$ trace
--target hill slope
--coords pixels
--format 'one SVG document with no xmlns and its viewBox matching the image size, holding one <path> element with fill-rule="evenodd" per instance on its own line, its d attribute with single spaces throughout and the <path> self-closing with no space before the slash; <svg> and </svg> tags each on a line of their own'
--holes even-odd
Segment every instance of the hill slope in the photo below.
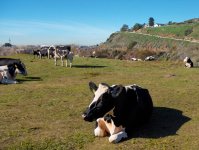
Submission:
<svg viewBox="0 0 199 150">
<path fill-rule="evenodd" d="M 144 57 L 150 54 L 156 55 L 157 58 L 172 59 L 182 59 L 186 56 L 187 56 L 191 57 L 196 63 L 199 59 L 199 24 L 198 22 L 190 23 L 185 23 L 187 22 L 183 23 L 154 28 L 147 28 L 140 30 L 137 32 L 119 32 L 111 34 L 110 36 L 105 43 L 100 46 L 101 50 L 118 51 L 123 51 L 124 54 L 125 52 L 126 58 L 135 57 Z"/>
</svg>

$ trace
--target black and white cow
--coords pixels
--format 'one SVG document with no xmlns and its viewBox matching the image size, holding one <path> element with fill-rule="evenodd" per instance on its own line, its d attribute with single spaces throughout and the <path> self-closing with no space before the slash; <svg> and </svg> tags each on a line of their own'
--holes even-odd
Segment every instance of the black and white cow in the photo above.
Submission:
<svg viewBox="0 0 199 150">
<path fill-rule="evenodd" d="M 148 56 L 143 60 L 147 61 L 151 61 L 155 60 L 155 57 L 153 56 Z"/>
<path fill-rule="evenodd" d="M 194 67 L 193 66 L 193 63 L 189 57 L 185 57 L 185 59 L 183 60 L 185 64 L 185 67 L 190 68 Z"/>
<path fill-rule="evenodd" d="M 54 58 L 55 45 L 54 47 L 53 45 L 49 47 L 47 51 L 48 51 L 48 59 L 53 58 Z"/>
<path fill-rule="evenodd" d="M 19 59 L 5 58 L 0 58 L 0 83 L 5 84 L 14 84 L 19 83 L 15 80 L 17 73 L 24 75 L 27 75 L 26 67 L 25 66 Z"/>
<path fill-rule="evenodd" d="M 127 86 L 117 85 L 110 86 L 104 83 L 99 84 L 99 86 L 92 82 L 89 83 L 90 89 L 94 92 L 94 96 L 93 100 L 82 116 L 85 121 L 93 122 L 91 121 L 97 121 L 97 127 L 94 131 L 95 136 L 103 136 L 110 135 L 109 142 L 116 143 L 123 139 L 128 138 L 129 133 L 132 132 L 132 129 L 141 125 L 142 125 L 148 121 L 152 113 L 153 107 L 153 103 L 150 95 L 147 89 L 142 88 L 136 85 L 131 85 Z M 113 108 L 113 114 L 104 115 L 112 110 Z"/>
<path fill-rule="evenodd" d="M 69 63 L 70 69 L 72 66 L 73 56 L 73 52 L 71 52 L 71 46 L 56 46 L 55 49 L 54 54 L 55 64 L 57 67 L 57 59 L 59 59 L 60 57 L 61 61 L 61 65 L 64 66 L 64 58 L 65 60 L 66 68 L 68 65 L 68 61 Z"/>
<path fill-rule="evenodd" d="M 44 46 L 46 47 L 42 46 L 44 47 L 39 48 L 41 49 L 33 50 L 34 59 L 35 57 L 35 55 L 41 59 L 43 58 L 41 57 L 46 57 L 44 56 L 48 57 L 48 48 L 50 47 Z"/>
</svg>

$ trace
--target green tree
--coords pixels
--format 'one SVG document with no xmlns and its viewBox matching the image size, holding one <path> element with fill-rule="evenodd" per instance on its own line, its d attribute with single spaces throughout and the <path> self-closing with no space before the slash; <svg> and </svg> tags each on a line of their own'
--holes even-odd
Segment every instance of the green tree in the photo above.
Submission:
<svg viewBox="0 0 199 150">
<path fill-rule="evenodd" d="M 132 27 L 132 31 L 136 31 L 142 28 L 144 26 L 141 24 L 137 23 Z"/>
<path fill-rule="evenodd" d="M 173 23 L 174 22 L 170 21 L 169 20 L 168 25 L 172 25 Z"/>
<path fill-rule="evenodd" d="M 125 24 L 121 27 L 120 31 L 122 32 L 127 31 L 129 30 L 129 26 Z"/>
<path fill-rule="evenodd" d="M 155 18 L 151 17 L 149 19 L 149 26 L 154 26 L 154 19 Z"/>
</svg>

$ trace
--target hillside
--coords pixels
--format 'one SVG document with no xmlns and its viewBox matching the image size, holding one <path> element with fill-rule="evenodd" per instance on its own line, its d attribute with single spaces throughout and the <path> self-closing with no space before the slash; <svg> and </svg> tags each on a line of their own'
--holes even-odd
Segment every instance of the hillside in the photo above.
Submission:
<svg viewBox="0 0 199 150">
<path fill-rule="evenodd" d="M 166 26 L 159 27 L 155 28 L 145 28 L 139 31 L 142 33 L 145 33 L 153 35 L 157 35 L 167 37 L 171 37 L 180 39 L 184 39 L 195 40 L 199 41 L 199 22 L 187 23 L 189 22 L 184 22 L 182 23 L 174 24 Z"/>
<path fill-rule="evenodd" d="M 141 57 L 143 58 L 150 54 L 154 55 L 159 59 L 169 59 L 174 60 L 178 59 L 182 60 L 186 56 L 191 57 L 195 62 L 199 62 L 199 22 L 191 20 L 181 23 L 177 23 L 170 25 L 161 27 L 151 28 L 145 28 L 140 30 L 136 32 L 117 32 L 110 35 L 106 42 L 100 46 L 101 51 L 109 51 L 110 54 L 115 53 L 116 50 L 119 55 L 119 51 L 124 54 L 124 59 L 128 59 L 132 57 Z"/>
</svg>

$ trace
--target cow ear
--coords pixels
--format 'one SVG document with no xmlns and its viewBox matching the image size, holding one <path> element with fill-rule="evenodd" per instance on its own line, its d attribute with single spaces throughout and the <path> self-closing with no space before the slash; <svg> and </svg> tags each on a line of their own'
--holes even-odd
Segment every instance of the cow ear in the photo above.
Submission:
<svg viewBox="0 0 199 150">
<path fill-rule="evenodd" d="M 98 88 L 96 84 L 94 82 L 90 81 L 89 84 L 90 90 L 94 93 Z"/>
<path fill-rule="evenodd" d="M 122 93 L 123 87 L 122 85 L 118 85 L 114 86 L 111 90 L 111 93 L 112 97 L 116 98 L 117 97 Z"/>
</svg>

